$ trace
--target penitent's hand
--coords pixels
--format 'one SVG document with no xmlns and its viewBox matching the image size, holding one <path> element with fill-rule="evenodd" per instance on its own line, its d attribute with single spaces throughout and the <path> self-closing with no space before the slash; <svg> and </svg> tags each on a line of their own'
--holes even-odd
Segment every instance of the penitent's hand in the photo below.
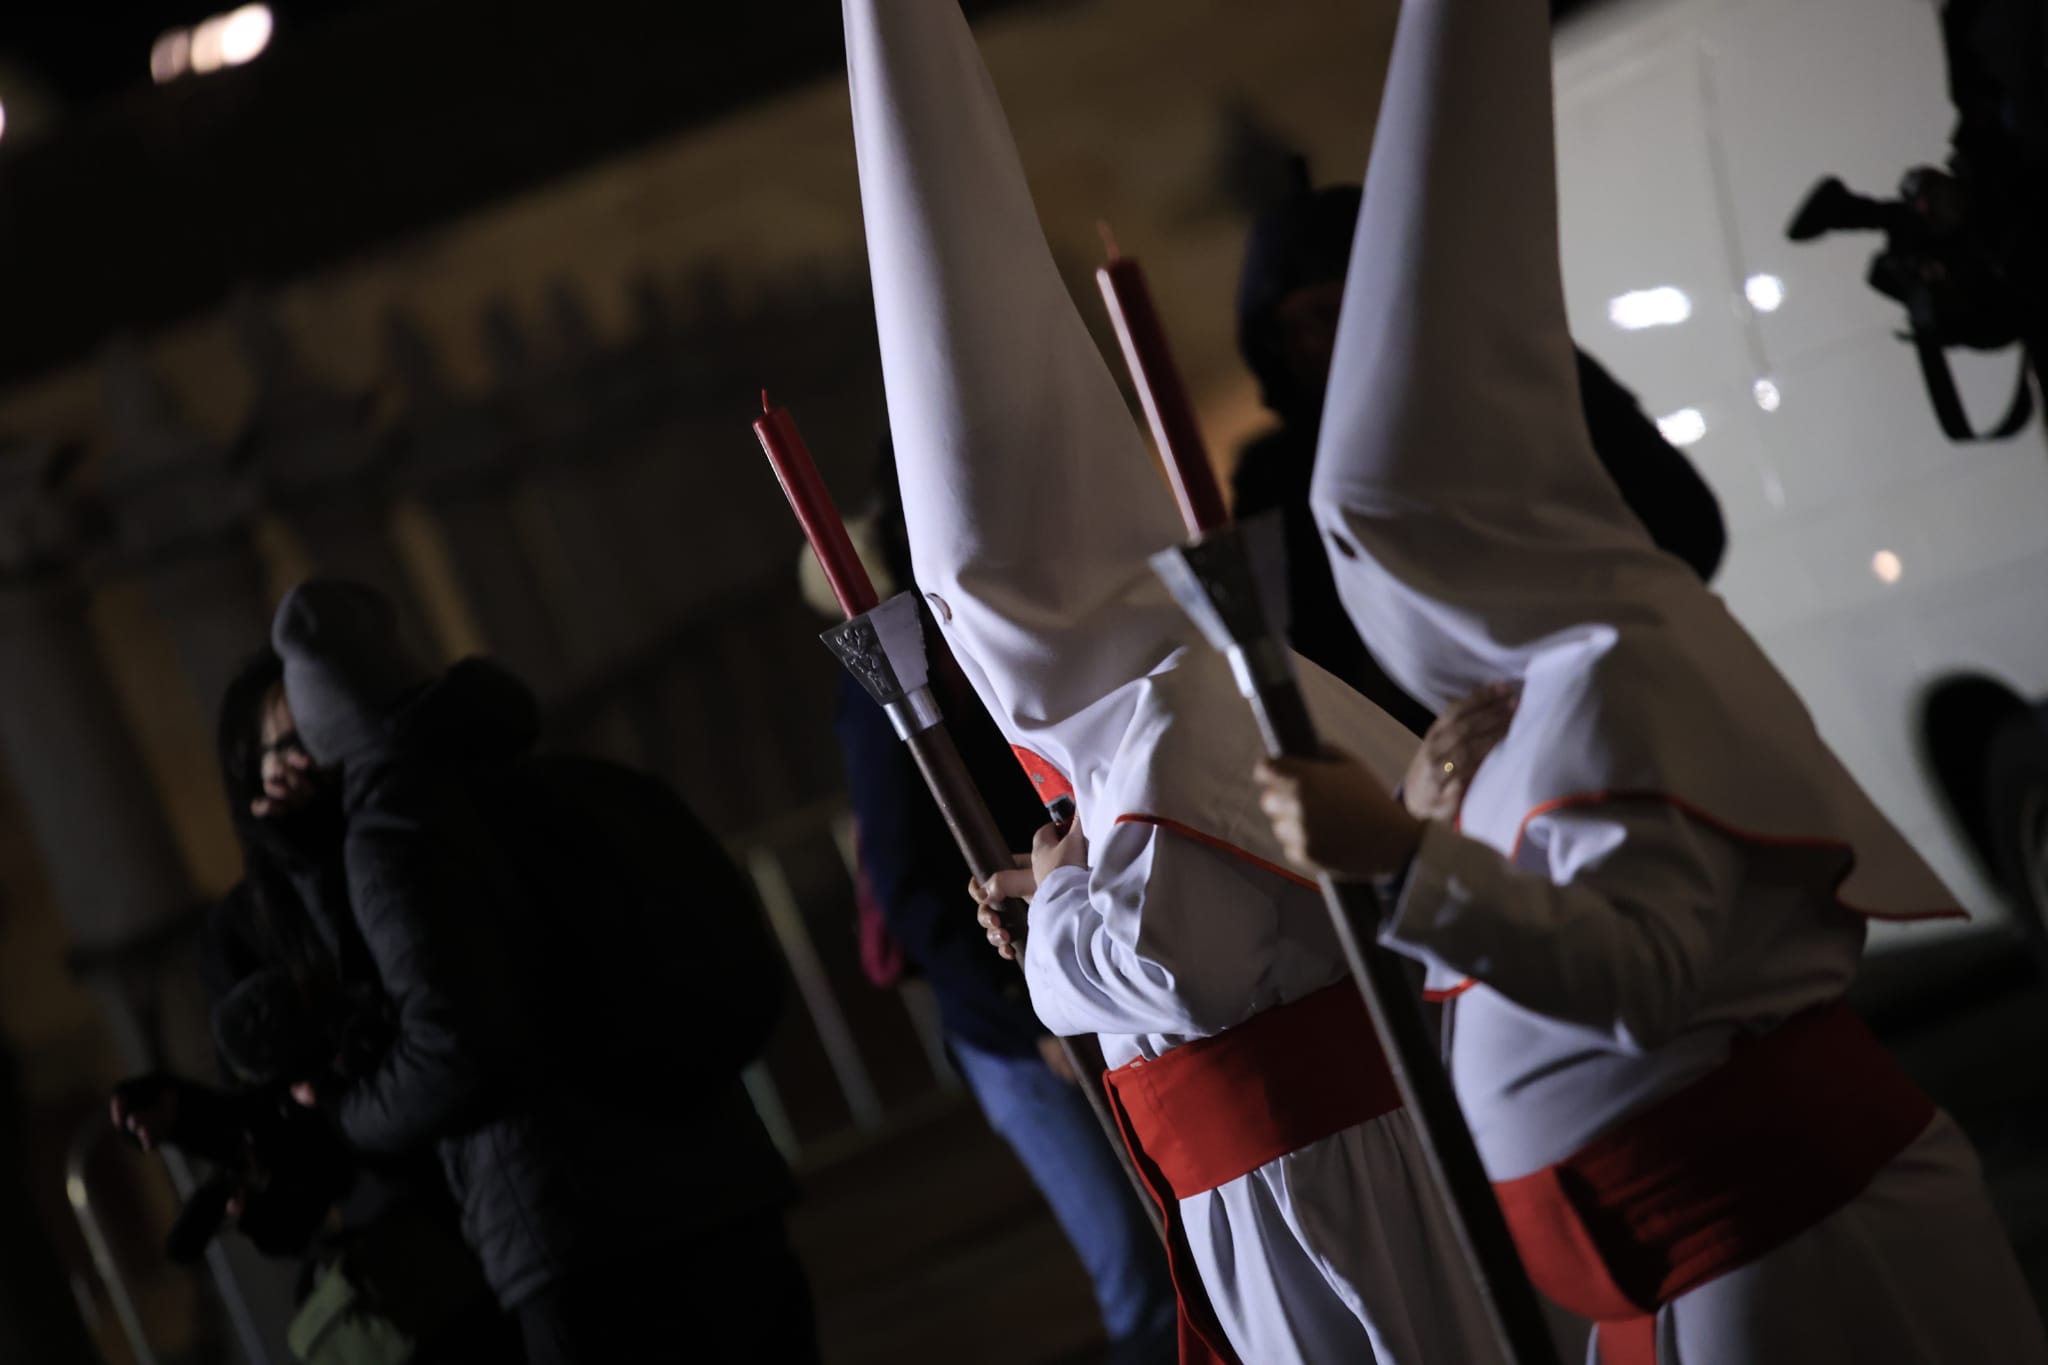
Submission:
<svg viewBox="0 0 2048 1365">
<path fill-rule="evenodd" d="M 1017 947 L 1001 918 L 1000 909 L 1005 901 L 1016 900 L 1028 905 L 1042 880 L 1062 866 L 1086 866 L 1087 845 L 1077 820 L 1062 838 L 1057 826 L 1048 823 L 1036 832 L 1030 857 L 1017 856 L 1018 867 L 997 874 L 983 883 L 970 883 L 970 894 L 978 904 L 978 918 L 990 942 L 1004 959 L 1015 960 Z"/>
<path fill-rule="evenodd" d="M 1000 909 L 1004 902 L 1012 899 L 1027 903 L 1036 890 L 1037 879 L 1031 868 L 1030 855 L 1013 855 L 1016 866 L 984 881 L 970 879 L 968 892 L 977 905 L 977 920 L 985 930 L 988 940 L 1005 959 L 1014 960 L 1015 955 L 1011 939 L 1001 920 Z"/>
<path fill-rule="evenodd" d="M 1424 820 L 1456 821 L 1471 780 L 1484 760 L 1508 731 L 1521 695 L 1518 683 L 1504 682 L 1484 686 L 1447 707 L 1427 731 L 1406 773 L 1402 789 L 1402 801 L 1411 815 Z"/>
<path fill-rule="evenodd" d="M 1042 882 L 1063 866 L 1085 867 L 1087 863 L 1087 844 L 1079 820 L 1073 820 L 1063 835 L 1058 825 L 1049 823 L 1041 827 L 1034 836 L 1031 865 L 1036 882 Z"/>
<path fill-rule="evenodd" d="M 1412 816 L 1358 761 L 1333 749 L 1318 759 L 1273 759 L 1260 762 L 1253 775 L 1261 790 L 1261 804 L 1284 851 L 1296 865 L 1345 880 L 1365 881 L 1399 872 L 1418 845 L 1426 823 Z"/>
</svg>

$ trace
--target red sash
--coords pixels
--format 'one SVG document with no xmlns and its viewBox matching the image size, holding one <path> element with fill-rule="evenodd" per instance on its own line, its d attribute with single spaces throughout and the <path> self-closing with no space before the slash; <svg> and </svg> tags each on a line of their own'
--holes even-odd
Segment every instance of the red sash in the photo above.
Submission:
<svg viewBox="0 0 2048 1365">
<path fill-rule="evenodd" d="M 1494 1186 L 1525 1264 L 1538 1287 L 1559 1304 L 1598 1323 L 1601 1365 L 1655 1365 L 1654 1324 L 1658 1307 L 1764 1255 L 1824 1221 L 1855 1198 L 1933 1120 L 1934 1102 L 1915 1086 L 1847 1006 L 1838 1004 L 1803 1013 L 1766 1035 L 1740 1042 L 1724 1065 L 1603 1135 L 1561 1163 Z"/>
<path fill-rule="evenodd" d="M 1221 1034 L 1176 1047 L 1157 1059 L 1134 1061 L 1105 1074 L 1106 1086 L 1128 1147 L 1168 1223 L 1168 1258 L 1180 1300 L 1182 1365 L 1238 1361 L 1207 1303 L 1180 1220 L 1178 1200 L 1224 1185 L 1290 1152 L 1400 1108 L 1400 1097 L 1354 982 L 1346 980 L 1286 1005 L 1272 1008 Z"/>
</svg>

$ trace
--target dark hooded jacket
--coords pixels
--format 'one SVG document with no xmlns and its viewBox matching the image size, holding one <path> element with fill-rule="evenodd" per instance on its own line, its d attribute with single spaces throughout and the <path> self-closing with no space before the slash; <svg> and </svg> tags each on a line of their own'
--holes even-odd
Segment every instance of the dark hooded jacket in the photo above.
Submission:
<svg viewBox="0 0 2048 1365">
<path fill-rule="evenodd" d="M 585 1025 L 605 984 L 560 964 L 592 960 L 591 945 L 568 943 L 584 918 L 575 906 L 536 903 L 528 888 L 563 880 L 533 875 L 534 860 L 554 856 L 528 839 L 509 849 L 494 814 L 531 779 L 538 710 L 527 688 L 490 663 L 469 661 L 432 680 L 385 654 L 398 651 L 386 605 L 344 584 L 301 587 L 280 608 L 276 637 L 299 735 L 319 763 L 342 769 L 348 902 L 395 1015 L 390 1045 L 375 1065 L 328 1103 L 346 1138 L 368 1153 L 437 1150 L 470 1244 L 500 1302 L 511 1309 L 570 1271 L 612 1264 L 788 1204 L 794 1189 L 735 1072 L 700 1081 L 678 1098 L 667 1075 L 620 1076 Z"/>
<path fill-rule="evenodd" d="M 294 1152 L 301 1159 L 287 1166 L 272 1165 L 268 1187 L 247 1198 L 248 1209 L 239 1227 L 267 1254 L 309 1257 L 302 1292 L 311 1286 L 310 1274 L 331 1248 L 306 1217 L 323 1222 L 328 1199 L 336 1199 L 332 1230 L 344 1237 L 371 1226 L 399 1205 L 416 1207 L 427 1216 L 437 1216 L 449 1203 L 436 1161 L 427 1150 L 366 1160 L 329 1136 L 329 1147 L 303 1143 Z M 278 909 L 258 905 L 258 894 L 248 882 L 238 885 L 209 913 L 200 943 L 200 978 L 213 1008 L 216 1036 L 231 1034 L 222 1017 L 254 985 L 295 965 L 281 952 L 273 922 L 283 912 L 316 919 L 323 911 L 299 901 Z M 278 1210 L 269 1208 L 285 1183 L 326 1191 L 319 1208 Z M 363 1019 L 347 1029 L 322 1030 L 324 1035 L 352 1032 L 366 1046 L 385 1031 L 381 1012 L 365 1006 Z M 349 921 L 337 860 L 334 899 L 328 905 L 341 918 L 336 927 L 354 938 L 354 925 Z M 324 1074 L 331 1058 L 287 1070 L 290 1076 L 303 1080 Z M 374 990 L 374 972 L 363 953 L 362 974 L 342 979 Z M 237 1072 L 236 1049 L 224 1040 L 222 1065 L 232 1076 Z M 284 1076 L 251 1081 L 253 1085 L 281 1090 Z M 274 1011 L 262 1023 L 274 1033 L 282 1012 Z M 305 1159 L 317 1151 L 319 1168 L 306 1169 Z M 286 1204 L 298 1203 L 287 1190 Z"/>
<path fill-rule="evenodd" d="M 433 1147 L 375 1156 L 354 1149 L 320 1117 L 283 1100 L 278 1108 L 319 1135 L 299 1140 L 286 1152 L 262 1151 L 268 1177 L 260 1188 L 246 1192 L 238 1229 L 266 1254 L 300 1259 L 297 1299 L 311 1295 L 325 1269 L 342 1259 L 349 1273 L 388 1290 L 394 1279 L 404 1287 L 401 1299 L 385 1299 L 387 1310 L 418 1339 L 415 1365 L 496 1365 L 519 1358 L 517 1331 L 489 1292 L 476 1257 L 460 1241 L 461 1213 L 451 1196 Z M 296 914 L 322 949 L 335 952 L 341 985 L 366 988 L 350 1005 L 382 995 L 347 908 L 337 849 L 332 877 L 309 865 L 291 868 L 298 896 L 284 902 L 245 881 L 211 911 L 201 943 L 201 977 L 215 1008 L 216 1034 L 223 1034 L 222 1008 L 268 974 L 305 966 L 305 953 L 281 942 L 279 919 Z M 366 1017 L 345 1027 L 344 1056 L 360 1056 L 384 1032 L 381 1011 L 365 1009 Z M 320 1074 L 328 1058 L 299 1072 L 300 1079 Z M 181 1117 L 194 1094 L 188 1089 L 181 1100 Z"/>
<path fill-rule="evenodd" d="M 1298 166 L 1296 192 L 1260 217 L 1248 242 L 1237 295 L 1240 351 L 1281 425 L 1249 442 L 1241 452 L 1233 482 L 1233 514 L 1241 520 L 1275 510 L 1283 517 L 1288 563 L 1289 639 L 1297 651 L 1344 680 L 1419 734 L 1432 720 L 1429 712 L 1399 689 L 1377 665 L 1343 608 L 1308 504 L 1324 391 L 1302 389 L 1287 365 L 1276 314 L 1282 300 L 1299 288 L 1345 278 L 1361 199 L 1357 186 L 1310 187 Z M 1578 351 L 1578 374 L 1584 411 L 1596 454 L 1655 543 L 1685 561 L 1704 580 L 1712 578 L 1726 546 L 1718 501 L 1685 456 L 1667 442 L 1635 398 L 1587 353 Z"/>
</svg>

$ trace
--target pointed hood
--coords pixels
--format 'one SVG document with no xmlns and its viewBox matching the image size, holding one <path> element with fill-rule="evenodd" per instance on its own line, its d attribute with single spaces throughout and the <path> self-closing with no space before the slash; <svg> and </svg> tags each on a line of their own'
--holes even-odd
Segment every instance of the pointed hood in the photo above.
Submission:
<svg viewBox="0 0 2048 1365">
<path fill-rule="evenodd" d="M 1020 733 L 1055 726 L 1124 681 L 1144 676 L 1190 638 L 1182 617 L 1149 571 L 1148 555 L 1180 538 L 1177 514 L 1124 401 L 1055 267 L 995 92 L 956 0 L 848 0 L 844 7 L 856 146 L 889 411 L 916 577 L 961 650 L 984 672 L 994 708 Z"/>
<path fill-rule="evenodd" d="M 1513 730 L 1475 778 L 1463 815 L 1466 832 L 1509 850 L 1533 815 L 1561 804 L 1628 797 L 1674 800 L 1730 832 L 1812 849 L 1842 878 L 1847 902 L 1878 913 L 1940 913 L 1954 901 L 1829 752 L 1797 697 L 1723 605 L 1680 561 L 1655 549 L 1597 460 L 1584 423 L 1559 267 L 1548 13 L 1543 0 L 1407 0 L 1403 7 L 1367 177 L 1316 463 L 1313 501 L 1345 607 L 1391 677 L 1437 709 L 1484 682 L 1513 677 L 1526 685 Z"/>
<path fill-rule="evenodd" d="M 1206 646 L 1150 569 L 1149 556 L 1183 538 L 1177 511 L 1123 398 L 1055 266 L 991 81 L 956 0 L 843 0 L 854 129 L 885 382 L 912 568 L 961 666 L 1011 742 L 1039 756 L 1072 786 L 1091 840 L 1117 819 L 1156 819 L 1190 827 L 1270 862 L 1279 858 L 1244 777 L 1258 752 L 1257 732 L 1221 658 Z M 1383 771 L 1399 772 L 1413 741 L 1381 713 L 1319 674 L 1312 688 L 1319 713 L 1340 718 L 1335 735 Z"/>
</svg>

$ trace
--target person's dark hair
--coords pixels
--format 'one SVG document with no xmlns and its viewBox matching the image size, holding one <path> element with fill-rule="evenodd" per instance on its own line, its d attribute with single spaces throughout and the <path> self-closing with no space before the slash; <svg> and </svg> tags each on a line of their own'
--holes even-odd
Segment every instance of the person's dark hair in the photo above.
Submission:
<svg viewBox="0 0 2048 1365">
<path fill-rule="evenodd" d="M 283 669 L 281 658 L 267 648 L 245 663 L 228 685 L 219 710 L 217 735 L 219 762 L 233 820 L 246 848 L 259 823 L 252 812 L 253 802 L 263 794 L 261 774 L 261 724 L 265 708 L 273 691 L 282 687 Z"/>
<path fill-rule="evenodd" d="M 293 869 L 323 857 L 321 841 L 340 839 L 338 816 L 331 798 L 320 798 L 308 809 L 275 819 L 258 818 L 251 806 L 263 794 L 261 726 L 270 697 L 283 685 L 283 662 L 275 652 L 266 648 L 247 662 L 226 688 L 219 713 L 218 750 L 221 773 L 244 862 L 244 882 L 255 924 L 251 926 L 310 1003 L 324 998 L 335 984 L 336 966 L 320 940 L 291 875 Z"/>
</svg>

